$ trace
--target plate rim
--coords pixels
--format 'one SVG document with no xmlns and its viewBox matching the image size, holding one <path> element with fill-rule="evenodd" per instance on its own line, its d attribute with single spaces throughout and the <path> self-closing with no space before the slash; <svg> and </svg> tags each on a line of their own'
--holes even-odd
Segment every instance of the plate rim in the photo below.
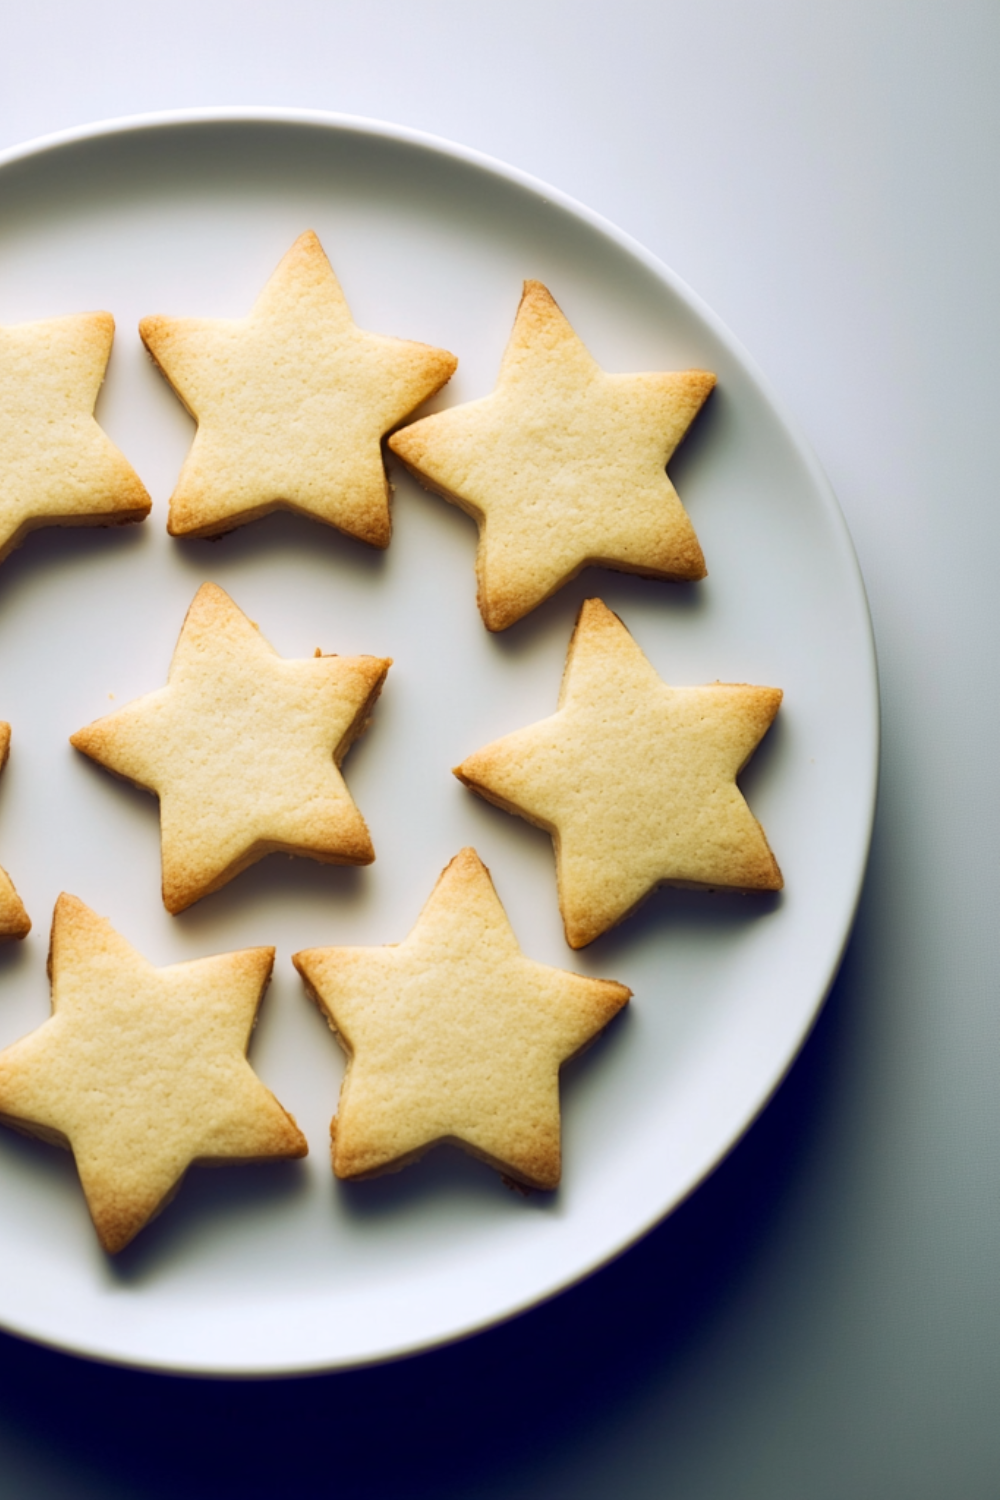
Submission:
<svg viewBox="0 0 1000 1500">
<path fill-rule="evenodd" d="M 215 125 L 292 127 L 408 145 L 434 156 L 472 167 L 558 207 L 624 251 L 673 292 L 707 326 L 743 368 L 783 430 L 839 538 L 853 591 L 868 690 L 866 729 L 868 780 L 858 791 L 860 844 L 853 887 L 845 904 L 846 919 L 823 986 L 806 1013 L 783 1065 L 756 1106 L 680 1193 L 617 1239 L 613 1248 L 593 1252 L 582 1265 L 546 1287 L 508 1300 L 500 1310 L 491 1310 L 429 1338 L 420 1336 L 382 1345 L 366 1355 L 236 1363 L 216 1358 L 198 1364 L 164 1355 L 144 1358 L 55 1339 L 3 1317 L 3 1329 L 39 1346 L 117 1367 L 203 1378 L 266 1379 L 353 1369 L 385 1363 L 448 1345 L 504 1323 L 578 1285 L 625 1252 L 668 1217 L 709 1178 L 766 1109 L 796 1061 L 836 980 L 855 922 L 868 867 L 877 803 L 881 738 L 879 674 L 870 606 L 854 543 L 833 489 L 798 421 L 747 349 L 720 316 L 669 266 L 626 231 L 573 196 L 530 173 L 489 154 L 426 131 L 380 119 L 318 109 L 264 105 L 218 105 L 153 111 L 107 118 L 45 134 L 0 150 L 0 182 L 6 169 L 85 143 Z"/>
</svg>

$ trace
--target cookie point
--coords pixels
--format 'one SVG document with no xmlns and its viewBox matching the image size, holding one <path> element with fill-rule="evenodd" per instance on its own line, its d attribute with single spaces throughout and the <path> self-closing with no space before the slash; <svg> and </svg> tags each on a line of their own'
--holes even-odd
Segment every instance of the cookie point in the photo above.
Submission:
<svg viewBox="0 0 1000 1500">
<path fill-rule="evenodd" d="M 540 302 L 555 304 L 555 300 L 546 285 L 536 278 L 528 278 L 523 281 L 522 302 L 536 300 Z"/>
<path fill-rule="evenodd" d="M 483 871 L 489 873 L 488 869 L 473 846 L 466 846 L 456 853 L 446 868 L 458 872 L 478 872 Z"/>
<path fill-rule="evenodd" d="M 94 916 L 94 912 L 78 897 L 66 891 L 59 893 L 54 906 L 53 922 L 59 921 L 72 916 Z"/>
</svg>

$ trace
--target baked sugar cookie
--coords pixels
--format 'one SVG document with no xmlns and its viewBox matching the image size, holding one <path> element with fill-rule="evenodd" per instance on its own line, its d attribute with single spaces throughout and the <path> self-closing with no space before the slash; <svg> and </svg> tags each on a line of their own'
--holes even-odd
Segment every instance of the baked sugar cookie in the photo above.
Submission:
<svg viewBox="0 0 1000 1500">
<path fill-rule="evenodd" d="M 72 1149 L 92 1219 L 104 1250 L 115 1254 L 170 1200 L 193 1162 L 245 1162 L 305 1156 L 308 1146 L 294 1121 L 252 1071 L 245 1057 L 257 1011 L 273 967 L 273 948 L 250 949 L 156 969 L 106 922 L 75 897 L 63 894 L 55 907 L 49 963 L 53 1015 L 38 1029 L 0 1053 L 0 1119 L 21 1131 Z"/>
<path fill-rule="evenodd" d="M 777 688 L 717 683 L 699 687 L 670 687 L 660 679 L 619 618 L 596 598 L 584 603 L 569 649 L 557 714 L 486 746 L 463 762 L 453 773 L 485 798 L 553 833 L 560 905 L 569 946 L 580 949 L 628 915 L 659 884 L 761 891 L 780 891 L 783 878 L 763 832 L 735 781 L 774 719 L 783 695 Z"/>
<path fill-rule="evenodd" d="M 381 438 L 447 382 L 457 365 L 455 357 L 442 349 L 362 331 L 353 321 L 341 289 L 316 235 L 308 231 L 293 244 L 244 320 L 160 317 L 143 318 L 139 331 L 152 356 L 199 426 L 170 502 L 168 530 L 174 536 L 215 536 L 281 508 L 325 522 L 380 549 L 390 540 L 389 490 L 381 450 Z"/>
<path fill-rule="evenodd" d="M 30 930 L 31 923 L 23 904 L 5 870 L 0 867 L 0 940 L 24 938 Z M 11 736 L 11 725 L 0 720 L 0 771 L 5 766 L 9 756 Z"/>
<path fill-rule="evenodd" d="M 472 849 L 464 849 L 445 869 L 411 934 L 396 947 L 312 949 L 295 954 L 293 960 L 350 1059 L 331 1132 L 333 1168 L 338 1178 L 364 1178 L 403 1167 L 443 1140 L 458 1144 L 520 1184 L 551 1190 L 559 1184 L 561 1164 L 558 1073 L 563 1062 L 584 1048 L 625 1004 L 631 993 L 624 986 L 559 970 L 531 960 L 522 953 L 484 865 Z"/>
<path fill-rule="evenodd" d="M 390 447 L 425 486 L 468 511 L 481 525 L 477 564 L 479 608 L 487 628 L 497 632 L 518 621 L 590 563 L 663 579 L 696 580 L 706 576 L 703 555 L 692 526 L 664 469 L 715 384 L 714 375 L 698 370 L 671 373 L 607 374 L 597 365 L 542 283 L 528 280 L 494 391 L 489 397 L 423 418 L 391 436 Z"/>
<path fill-rule="evenodd" d="M 205 583 L 197 593 L 183 625 L 166 686 L 73 734 L 71 744 L 112 771 L 160 797 L 163 903 L 174 914 L 218 888 L 271 851 L 305 855 L 325 863 L 363 865 L 375 859 L 369 832 L 338 770 L 349 747 L 364 730 L 391 662 L 386 658 L 325 656 L 283 660 L 220 587 Z"/>
<path fill-rule="evenodd" d="M 0 560 L 18 546 L 30 530 L 45 526 L 110 526 L 142 521 L 150 511 L 150 498 L 134 470 L 96 422 L 93 413 L 110 354 L 115 322 L 109 313 L 99 312 L 62 317 L 0 328 Z"/>
</svg>

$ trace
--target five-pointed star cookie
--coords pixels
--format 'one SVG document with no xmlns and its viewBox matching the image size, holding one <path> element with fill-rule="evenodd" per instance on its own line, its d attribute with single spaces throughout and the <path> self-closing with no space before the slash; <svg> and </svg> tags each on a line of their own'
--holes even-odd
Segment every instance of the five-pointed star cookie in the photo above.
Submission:
<svg viewBox="0 0 1000 1500">
<path fill-rule="evenodd" d="M 283 660 L 220 587 L 205 583 L 198 592 L 187 615 L 171 665 L 167 685 L 72 735 L 71 744 L 119 775 L 160 795 L 163 903 L 173 914 L 220 887 L 267 853 L 278 851 L 309 856 L 325 863 L 362 865 L 375 859 L 369 832 L 337 769 L 351 744 L 363 732 L 391 662 L 382 658 L 322 656 L 301 660 Z"/>
<path fill-rule="evenodd" d="M 736 684 L 673 688 L 660 679 L 621 621 L 598 598 L 585 601 L 570 645 L 557 714 L 491 744 L 466 759 L 454 772 L 465 784 L 499 806 L 554 834 L 560 907 L 570 947 L 581 948 L 627 916 L 658 884 L 777 891 L 783 879 L 763 833 L 735 782 L 774 718 L 783 696 L 779 689 Z"/>
<path fill-rule="evenodd" d="M 590 563 L 676 581 L 705 577 L 704 558 L 693 529 L 664 468 L 715 384 L 715 376 L 699 370 L 669 373 L 607 374 L 597 365 L 544 286 L 528 280 L 492 396 L 429 416 L 392 435 L 390 445 L 423 484 L 469 512 L 481 524 L 477 564 L 479 608 L 489 630 L 499 631 L 519 620 Z"/>
<path fill-rule="evenodd" d="M 117 525 L 144 520 L 150 509 L 150 498 L 134 470 L 98 425 L 93 412 L 112 346 L 115 322 L 109 313 L 97 312 L 0 328 L 0 560 L 20 544 L 30 530 L 45 526 Z"/>
<path fill-rule="evenodd" d="M 350 1057 L 332 1132 L 334 1172 L 341 1178 L 361 1178 L 402 1167 L 439 1141 L 455 1142 L 520 1183 L 549 1190 L 558 1185 L 561 1165 L 558 1075 L 561 1064 L 587 1045 L 627 1001 L 631 992 L 623 986 L 542 965 L 523 956 L 485 867 L 472 849 L 465 849 L 447 866 L 411 934 L 398 947 L 313 949 L 293 955 L 295 964 Z"/>
<path fill-rule="evenodd" d="M 0 940 L 15 938 L 22 939 L 30 932 L 31 923 L 23 904 L 5 870 L 0 867 Z M 0 771 L 5 766 L 9 755 L 11 735 L 10 723 L 0 721 Z"/>
<path fill-rule="evenodd" d="M 297 240 L 265 287 L 247 319 L 237 320 L 149 317 L 142 320 L 139 331 L 150 352 L 199 426 L 170 503 L 168 529 L 172 535 L 213 536 L 281 508 L 303 513 L 381 548 L 390 540 L 389 490 L 381 452 L 381 438 L 447 382 L 457 365 L 455 357 L 442 349 L 362 331 L 353 321 L 341 289 L 316 235 L 308 231 Z"/>
<path fill-rule="evenodd" d="M 52 986 L 52 1017 L 38 1029 L 0 1053 L 0 1119 L 20 1130 L 71 1148 L 98 1237 L 109 1254 L 121 1250 L 173 1195 L 189 1165 L 194 1163 L 304 1157 L 308 1146 L 293 1120 L 251 1070 L 245 1056 L 257 1011 L 273 965 L 274 949 L 257 948 L 156 969 L 76 897 L 63 894 L 55 907 L 49 963 Z"/>
</svg>

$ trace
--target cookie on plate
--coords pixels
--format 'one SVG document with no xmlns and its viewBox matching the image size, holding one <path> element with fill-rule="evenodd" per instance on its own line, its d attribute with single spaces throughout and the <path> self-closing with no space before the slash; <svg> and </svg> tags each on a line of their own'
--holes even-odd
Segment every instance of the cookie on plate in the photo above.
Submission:
<svg viewBox="0 0 1000 1500">
<path fill-rule="evenodd" d="M 333 1169 L 339 1178 L 364 1178 L 404 1167 L 440 1141 L 456 1143 L 521 1185 L 555 1189 L 561 1173 L 559 1071 L 562 1063 L 583 1049 L 628 1001 L 631 992 L 622 985 L 553 968 L 527 958 L 521 951 L 485 866 L 467 847 L 444 870 L 414 929 L 401 944 L 379 948 L 323 948 L 296 953 L 292 959 L 350 1059 L 331 1132 Z"/>
<path fill-rule="evenodd" d="M 174 536 L 215 536 L 281 508 L 325 522 L 380 549 L 390 540 L 389 490 L 381 450 L 381 438 L 449 380 L 458 363 L 453 355 L 435 347 L 362 331 L 353 321 L 338 281 L 314 232 L 306 232 L 293 244 L 244 320 L 155 316 L 142 319 L 139 331 L 151 355 L 199 426 L 170 502 L 168 530 Z"/>
<path fill-rule="evenodd" d="M 195 1163 L 246 1162 L 305 1156 L 308 1146 L 297 1125 L 251 1070 L 245 1056 L 257 1011 L 272 970 L 274 949 L 256 948 L 156 969 L 79 899 L 63 893 L 55 906 L 49 962 L 53 1014 L 40 1028 L 0 1052 L 0 1119 L 9 1126 L 72 1150 L 88 1206 L 102 1246 L 111 1254 L 121 1250 L 175 1194 L 188 1167 Z"/>
<path fill-rule="evenodd" d="M 95 421 L 94 410 L 112 347 L 115 320 L 105 311 L 0 327 L 0 560 L 20 544 L 31 529 L 47 526 L 113 526 L 144 520 L 150 510 L 150 498 L 135 471 Z"/>
<path fill-rule="evenodd" d="M 494 391 L 489 397 L 427 416 L 391 436 L 390 447 L 425 486 L 468 511 L 481 525 L 477 562 L 479 608 L 489 630 L 503 630 L 535 608 L 590 563 L 657 578 L 694 581 L 705 576 L 704 557 L 693 528 L 664 469 L 715 384 L 715 376 L 701 370 L 667 373 L 608 374 L 599 367 L 542 283 L 528 280 Z"/>
<path fill-rule="evenodd" d="M 783 696 L 779 689 L 718 682 L 701 687 L 671 687 L 662 681 L 618 617 L 596 598 L 584 603 L 571 641 L 556 715 L 495 741 L 466 759 L 454 772 L 465 784 L 499 806 L 551 832 L 554 839 L 560 907 L 570 947 L 581 948 L 626 917 L 659 884 L 757 891 L 780 891 L 783 878 L 763 832 L 735 782 L 774 719 Z"/>
<path fill-rule="evenodd" d="M 30 931 L 31 923 L 23 904 L 5 870 L 0 867 L 0 940 L 13 939 L 23 939 Z M 11 735 L 11 727 L 9 723 L 0 721 L 0 771 L 5 766 L 9 756 Z"/>
<path fill-rule="evenodd" d="M 172 914 L 222 886 L 266 854 L 277 851 L 307 856 L 325 863 L 363 865 L 375 859 L 369 831 L 338 770 L 349 747 L 365 729 L 391 663 L 390 659 L 325 655 L 299 660 L 282 659 L 221 587 L 207 583 L 199 589 L 183 625 L 165 686 L 70 736 L 72 745 L 116 774 L 160 796 L 163 901 Z"/>
</svg>

